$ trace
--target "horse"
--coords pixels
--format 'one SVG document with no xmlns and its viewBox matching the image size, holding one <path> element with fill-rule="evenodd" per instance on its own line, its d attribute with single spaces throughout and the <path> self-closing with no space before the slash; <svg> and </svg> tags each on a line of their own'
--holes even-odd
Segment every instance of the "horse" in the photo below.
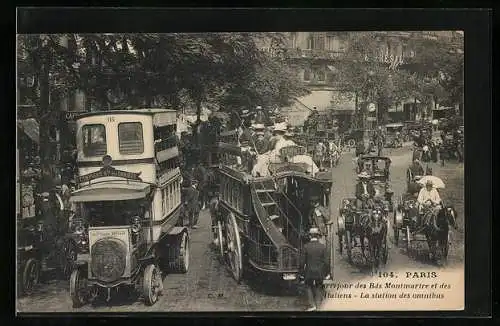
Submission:
<svg viewBox="0 0 500 326">
<path fill-rule="evenodd" d="M 437 263 L 442 258 L 447 259 L 448 253 L 448 242 L 449 226 L 457 228 L 456 220 L 457 218 L 457 211 L 451 206 L 442 206 L 442 207 L 437 214 L 432 214 L 429 222 L 424 228 L 424 233 L 426 237 L 429 249 L 429 257 Z"/>
<path fill-rule="evenodd" d="M 338 163 L 340 159 L 341 154 L 341 150 L 340 146 L 333 146 L 336 144 L 332 141 L 327 145 L 329 145 L 328 149 L 330 165 L 331 168 L 338 165 Z"/>
<path fill-rule="evenodd" d="M 382 209 L 376 207 L 369 216 L 369 223 L 365 231 L 365 235 L 368 240 L 368 245 L 370 254 L 371 262 L 371 274 L 374 275 L 379 269 L 381 263 L 385 263 L 384 253 L 383 251 L 387 249 L 384 246 L 387 234 L 387 222 L 384 216 Z"/>
</svg>

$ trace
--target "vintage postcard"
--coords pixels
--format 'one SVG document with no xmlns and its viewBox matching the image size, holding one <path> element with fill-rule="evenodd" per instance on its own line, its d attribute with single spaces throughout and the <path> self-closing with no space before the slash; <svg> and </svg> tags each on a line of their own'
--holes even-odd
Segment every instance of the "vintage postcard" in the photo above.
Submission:
<svg viewBox="0 0 500 326">
<path fill-rule="evenodd" d="M 256 311 L 427 311 L 464 309 L 464 106 L 464 35 L 460 30 L 398 31 L 365 32 L 171 33 L 17 34 L 17 217 L 17 313 L 74 312 L 100 313 L 117 312 Z"/>
</svg>

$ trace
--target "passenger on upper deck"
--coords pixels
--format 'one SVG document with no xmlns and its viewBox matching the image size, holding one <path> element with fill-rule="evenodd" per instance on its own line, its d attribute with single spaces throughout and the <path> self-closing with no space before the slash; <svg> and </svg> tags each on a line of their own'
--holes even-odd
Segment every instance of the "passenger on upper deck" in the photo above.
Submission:
<svg viewBox="0 0 500 326">
<path fill-rule="evenodd" d="M 276 136 L 276 144 L 272 147 L 269 149 L 276 151 L 277 154 L 281 148 L 289 146 L 296 145 L 292 140 L 288 139 L 285 136 L 287 132 L 287 127 L 286 123 L 279 123 L 275 125 L 274 132 Z"/>
<path fill-rule="evenodd" d="M 256 150 L 258 154 L 262 154 L 268 151 L 269 149 L 269 142 L 264 136 L 264 132 L 265 128 L 263 124 L 255 124 L 254 126 L 253 124 L 254 133 L 252 138 L 254 143 L 255 149 Z"/>
</svg>

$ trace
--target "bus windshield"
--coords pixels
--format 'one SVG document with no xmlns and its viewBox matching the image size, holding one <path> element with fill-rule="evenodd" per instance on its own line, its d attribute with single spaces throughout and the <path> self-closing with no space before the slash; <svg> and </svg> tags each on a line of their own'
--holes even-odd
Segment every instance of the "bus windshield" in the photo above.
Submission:
<svg viewBox="0 0 500 326">
<path fill-rule="evenodd" d="M 121 226 L 130 224 L 131 217 L 138 216 L 142 218 L 147 217 L 143 198 L 137 200 L 112 201 L 90 202 L 83 203 L 83 214 L 85 218 L 89 223 L 90 226 L 98 227 L 101 226 Z"/>
</svg>

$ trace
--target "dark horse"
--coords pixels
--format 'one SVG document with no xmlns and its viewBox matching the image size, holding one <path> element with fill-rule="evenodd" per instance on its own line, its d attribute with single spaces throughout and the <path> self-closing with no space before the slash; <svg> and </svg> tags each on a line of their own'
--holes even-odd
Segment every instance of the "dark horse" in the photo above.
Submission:
<svg viewBox="0 0 500 326">
<path fill-rule="evenodd" d="M 365 236 L 368 240 L 368 245 L 370 254 L 371 270 L 372 275 L 379 270 L 380 264 L 385 264 L 387 260 L 387 250 L 386 246 L 387 228 L 387 222 L 384 216 L 383 209 L 375 208 L 369 216 L 369 222 L 365 230 Z"/>
<path fill-rule="evenodd" d="M 387 233 L 387 223 L 384 217 L 383 210 L 377 207 L 364 210 L 363 211 L 360 216 L 358 226 L 355 231 L 359 235 L 362 254 L 366 261 L 370 261 L 371 273 L 374 274 L 379 269 L 380 263 L 385 264 L 387 257 L 386 239 Z M 368 249 L 370 256 L 369 260 L 365 253 L 365 249 Z M 365 238 L 368 242 L 368 248 L 365 245 Z"/>
<path fill-rule="evenodd" d="M 456 210 L 450 206 L 443 206 L 437 214 L 432 214 L 429 223 L 424 228 L 424 233 L 426 237 L 429 248 L 429 252 L 432 259 L 437 263 L 442 259 L 446 260 L 448 255 L 448 238 L 450 225 L 455 228 L 457 228 L 456 222 L 457 214 Z"/>
</svg>

